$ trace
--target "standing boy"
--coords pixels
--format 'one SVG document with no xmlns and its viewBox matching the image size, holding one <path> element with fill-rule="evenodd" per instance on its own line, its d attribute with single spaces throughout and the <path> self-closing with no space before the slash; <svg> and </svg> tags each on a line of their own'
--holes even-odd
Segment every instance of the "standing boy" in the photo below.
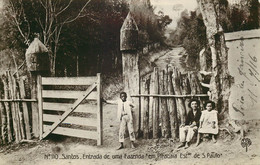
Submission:
<svg viewBox="0 0 260 165">
<path fill-rule="evenodd" d="M 123 144 L 124 140 L 124 136 L 126 128 L 126 126 L 127 126 L 129 133 L 131 144 L 131 148 L 135 148 L 134 143 L 135 139 L 134 128 L 133 130 L 133 125 L 132 108 L 135 106 L 129 101 L 127 101 L 127 95 L 125 92 L 121 92 L 120 95 L 120 99 L 116 101 L 114 101 L 104 100 L 104 102 L 111 104 L 116 104 L 118 105 L 117 116 L 118 121 L 120 121 L 119 138 L 120 145 L 118 149 L 120 149 L 124 148 Z"/>
</svg>

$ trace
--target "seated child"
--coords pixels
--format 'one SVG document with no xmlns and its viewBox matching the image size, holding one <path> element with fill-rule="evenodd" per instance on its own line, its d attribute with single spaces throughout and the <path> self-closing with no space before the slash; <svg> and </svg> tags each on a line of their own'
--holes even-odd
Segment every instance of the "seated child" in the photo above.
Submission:
<svg viewBox="0 0 260 165">
<path fill-rule="evenodd" d="M 200 125 L 199 125 L 197 141 L 196 146 L 198 146 L 200 142 L 201 135 L 204 134 L 211 134 L 212 136 L 212 140 L 215 144 L 216 141 L 215 137 L 218 133 L 218 113 L 215 109 L 214 111 L 215 105 L 216 104 L 212 101 L 208 101 L 204 104 L 204 108 L 207 110 L 202 111 L 202 114 L 200 118 Z"/>
</svg>

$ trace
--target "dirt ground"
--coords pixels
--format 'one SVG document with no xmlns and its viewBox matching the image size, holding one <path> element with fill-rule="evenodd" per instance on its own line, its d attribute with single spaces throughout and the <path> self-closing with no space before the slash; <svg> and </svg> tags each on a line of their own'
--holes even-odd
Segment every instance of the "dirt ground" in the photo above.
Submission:
<svg viewBox="0 0 260 165">
<path fill-rule="evenodd" d="M 63 164 L 65 165 L 74 164 L 147 164 L 151 165 L 158 164 L 190 164 L 194 165 L 199 164 L 219 164 L 223 165 L 228 164 L 246 164 L 255 165 L 260 164 L 260 143 L 259 139 L 260 131 L 259 121 L 251 121 L 248 127 L 248 131 L 246 137 L 252 141 L 252 145 L 248 146 L 248 151 L 241 146 L 241 141 L 237 135 L 232 139 L 219 137 L 217 143 L 213 143 L 205 140 L 196 148 L 193 143 L 190 148 L 177 150 L 176 148 L 179 143 L 176 141 L 172 142 L 168 139 L 161 139 L 157 140 L 149 139 L 150 140 L 138 139 L 136 142 L 136 149 L 129 149 L 129 138 L 126 139 L 126 148 L 121 150 L 115 150 L 118 146 L 118 133 L 119 123 L 115 120 L 117 106 L 104 104 L 104 145 L 100 146 L 96 146 L 96 142 L 91 140 L 72 138 L 61 136 L 50 136 L 47 140 L 6 146 L 1 148 L 0 153 L 0 164 L 3 165 L 11 164 L 18 165 L 22 164 L 31 165 L 38 165 Z"/>
<path fill-rule="evenodd" d="M 66 165 L 75 164 L 113 164 L 117 165 L 122 164 L 145 164 L 149 165 L 164 164 L 179 164 L 202 165 L 206 164 L 217 165 L 230 165 L 241 164 L 256 165 L 260 164 L 260 121 L 250 121 L 247 125 L 247 129 L 246 138 L 250 139 L 252 143 L 247 150 L 241 146 L 241 140 L 238 135 L 232 136 L 232 137 L 228 134 L 220 133 L 216 143 L 212 143 L 211 141 L 206 139 L 197 147 L 194 146 L 194 141 L 188 149 L 176 149 L 180 142 L 167 139 L 163 139 L 155 140 L 151 139 L 147 140 L 141 139 L 137 139 L 136 144 L 136 149 L 129 149 L 129 138 L 127 138 L 125 144 L 126 148 L 121 150 L 116 150 L 119 144 L 118 139 L 119 122 L 116 121 L 116 105 L 112 105 L 104 104 L 104 111 L 103 115 L 104 125 L 104 144 L 101 146 L 96 146 L 96 142 L 92 140 L 83 139 L 52 135 L 42 141 L 38 141 L 27 143 L 9 145 L 1 148 L 0 151 L 0 165 L 12 164 L 17 165 L 23 164 L 28 165 L 41 165 L 62 164 Z M 159 67 L 163 67 L 170 63 L 179 68 L 183 69 L 179 64 L 179 50 L 174 49 L 162 55 L 158 53 L 153 62 Z"/>
</svg>

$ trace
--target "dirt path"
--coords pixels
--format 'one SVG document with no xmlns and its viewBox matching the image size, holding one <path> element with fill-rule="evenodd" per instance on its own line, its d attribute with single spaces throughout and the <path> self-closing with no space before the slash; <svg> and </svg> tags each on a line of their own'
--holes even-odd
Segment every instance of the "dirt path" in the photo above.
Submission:
<svg viewBox="0 0 260 165">
<path fill-rule="evenodd" d="M 137 147 L 136 149 L 129 149 L 129 139 L 126 139 L 126 148 L 122 150 L 114 150 L 118 145 L 118 123 L 115 118 L 117 106 L 113 105 L 104 105 L 104 146 L 96 146 L 94 141 L 90 140 L 74 138 L 60 138 L 45 140 L 41 142 L 37 142 L 32 144 L 24 144 L 17 146 L 19 148 L 12 147 L 12 150 L 7 148 L 2 148 L 0 155 L 0 165 L 13 164 L 18 165 L 22 164 L 31 165 L 37 165 L 64 164 L 64 165 L 77 164 L 147 164 L 151 165 L 156 164 L 170 164 L 181 163 L 197 165 L 198 164 L 219 164 L 223 165 L 228 164 L 250 164 L 254 165 L 259 164 L 260 157 L 259 126 L 258 122 L 252 122 L 254 123 L 249 129 L 248 135 L 247 137 L 251 139 L 252 145 L 248 147 L 248 152 L 241 146 L 239 138 L 232 141 L 230 141 L 223 139 L 218 139 L 218 142 L 214 144 L 210 141 L 202 143 L 199 147 L 194 147 L 194 143 L 190 148 L 186 149 L 176 150 L 177 142 L 171 142 L 167 139 L 149 140 L 138 139 L 136 143 Z M 87 155 L 92 155 L 92 159 Z"/>
<path fill-rule="evenodd" d="M 155 63 L 157 67 L 161 68 L 165 68 L 166 66 L 170 64 L 171 65 L 174 67 L 178 68 L 180 72 L 184 73 L 186 70 L 182 64 L 181 63 L 180 59 L 184 52 L 184 49 L 180 47 L 181 48 L 171 48 L 173 49 L 169 51 L 165 54 L 154 61 L 154 63 Z"/>
</svg>

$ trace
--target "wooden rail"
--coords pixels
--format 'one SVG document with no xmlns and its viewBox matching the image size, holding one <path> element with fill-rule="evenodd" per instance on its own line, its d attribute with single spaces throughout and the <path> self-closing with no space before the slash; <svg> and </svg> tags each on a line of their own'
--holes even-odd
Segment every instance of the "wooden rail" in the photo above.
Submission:
<svg viewBox="0 0 260 165">
<path fill-rule="evenodd" d="M 190 95 L 168 95 L 154 94 L 140 94 L 138 95 L 131 95 L 131 97 L 157 97 L 172 98 L 178 98 L 193 97 L 210 97 L 206 94 L 202 94 Z"/>
</svg>

